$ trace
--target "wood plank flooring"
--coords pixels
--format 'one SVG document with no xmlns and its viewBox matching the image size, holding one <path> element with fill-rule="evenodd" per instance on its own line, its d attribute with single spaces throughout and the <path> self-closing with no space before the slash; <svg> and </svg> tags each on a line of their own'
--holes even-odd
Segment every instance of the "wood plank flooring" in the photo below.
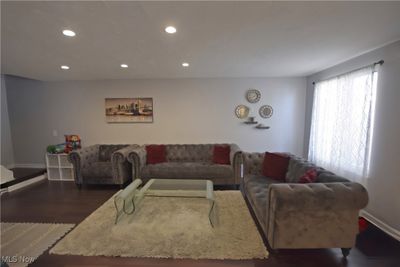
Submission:
<svg viewBox="0 0 400 267">
<path fill-rule="evenodd" d="M 0 188 L 4 188 L 9 187 L 18 183 L 34 178 L 43 174 L 47 171 L 43 168 L 14 168 L 10 170 L 13 171 L 14 178 L 15 179 L 0 185 Z"/>
<path fill-rule="evenodd" d="M 400 267 L 400 242 L 389 237 L 377 228 L 372 228 L 358 236 L 356 247 L 352 249 L 347 261 L 343 259 L 340 249 L 285 250 L 281 250 L 276 254 L 270 254 L 269 258 L 264 260 L 244 260 L 240 261 L 228 260 L 184 260 L 162 259 L 125 258 L 115 257 L 96 257 L 49 255 L 47 251 L 29 266 L 47 266 L 51 267 L 60 266 L 72 267 L 79 266 L 164 266 L 223 267 L 227 266 L 284 267 L 336 267 L 340 266 L 357 267 Z M 1 221 L 8 222 L 36 222 L 79 223 L 114 194 L 118 191 L 118 187 L 102 186 L 97 186 L 85 188 L 79 191 L 73 182 L 52 182 L 46 181 L 9 195 L 3 195 L 1 199 Z"/>
</svg>

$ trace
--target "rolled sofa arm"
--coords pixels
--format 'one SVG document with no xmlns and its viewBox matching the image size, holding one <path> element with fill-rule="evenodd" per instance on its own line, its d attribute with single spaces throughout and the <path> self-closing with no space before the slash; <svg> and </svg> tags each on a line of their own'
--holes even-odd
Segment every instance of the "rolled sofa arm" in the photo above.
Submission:
<svg viewBox="0 0 400 267">
<path fill-rule="evenodd" d="M 142 168 L 146 163 L 147 157 L 147 153 L 145 147 L 146 146 L 139 146 L 136 148 L 132 149 L 129 153 L 127 158 L 128 160 L 132 165 L 133 179 L 140 178 L 140 172 Z"/>
<path fill-rule="evenodd" d="M 360 209 L 366 206 L 368 200 L 368 196 L 367 192 L 363 186 L 357 183 L 348 182 L 344 183 L 340 182 L 338 183 L 283 184 L 271 184 L 269 188 L 269 194 L 267 206 L 268 218 L 264 225 L 268 242 L 272 248 L 276 249 L 283 248 L 351 248 L 355 243 L 356 235 L 358 231 L 358 226 L 357 222 Z"/>
<path fill-rule="evenodd" d="M 140 147 L 139 145 L 133 144 L 135 145 L 130 145 L 114 152 L 112 154 L 111 160 L 115 162 L 123 162 L 129 159 L 128 158 L 128 157 L 131 152 Z"/>
<path fill-rule="evenodd" d="M 81 184 L 83 183 L 83 179 L 81 173 L 81 169 L 86 165 L 92 162 L 94 162 L 98 160 L 99 154 L 99 146 L 101 146 L 97 144 L 97 145 L 88 146 L 81 149 L 72 151 L 68 156 L 68 158 L 69 162 L 73 165 L 73 169 L 75 182 L 77 184 Z"/>
<path fill-rule="evenodd" d="M 234 173 L 234 180 L 235 184 L 240 184 L 241 182 L 241 174 L 242 156 L 242 152 L 239 147 L 239 146 L 235 144 L 231 144 L 230 147 L 230 159 L 231 165 L 233 169 Z"/>
<path fill-rule="evenodd" d="M 134 169 L 128 161 L 128 156 L 130 152 L 134 149 L 139 147 L 139 145 L 130 145 L 128 146 L 123 148 L 112 153 L 111 159 L 113 172 L 113 178 L 116 182 L 116 183 L 121 185 L 128 181 L 130 177 L 134 177 L 135 173 Z"/>
<path fill-rule="evenodd" d="M 270 203 L 270 207 L 274 210 L 287 211 L 310 210 L 318 210 L 325 209 L 333 210 L 337 209 L 344 210 L 359 210 L 365 207 L 368 202 L 368 195 L 366 190 L 360 183 L 348 182 L 344 183 L 340 182 L 338 183 L 320 183 L 298 184 L 272 184 L 269 189 Z"/>
</svg>

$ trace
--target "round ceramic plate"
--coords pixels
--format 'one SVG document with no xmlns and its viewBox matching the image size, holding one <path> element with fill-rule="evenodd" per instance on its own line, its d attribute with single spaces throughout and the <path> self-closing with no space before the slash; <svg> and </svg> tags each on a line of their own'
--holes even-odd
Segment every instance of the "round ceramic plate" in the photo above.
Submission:
<svg viewBox="0 0 400 267">
<path fill-rule="evenodd" d="M 249 89 L 246 94 L 246 99 L 251 103 L 255 103 L 259 101 L 261 97 L 261 95 L 260 91 L 259 91 L 255 89 Z"/>
<path fill-rule="evenodd" d="M 247 117 L 249 113 L 249 108 L 247 106 L 243 105 L 238 105 L 235 110 L 235 113 L 238 118 L 243 119 Z"/>
<path fill-rule="evenodd" d="M 272 116 L 273 112 L 273 108 L 269 105 L 264 105 L 260 107 L 259 112 L 260 116 L 263 118 L 270 118 Z"/>
</svg>

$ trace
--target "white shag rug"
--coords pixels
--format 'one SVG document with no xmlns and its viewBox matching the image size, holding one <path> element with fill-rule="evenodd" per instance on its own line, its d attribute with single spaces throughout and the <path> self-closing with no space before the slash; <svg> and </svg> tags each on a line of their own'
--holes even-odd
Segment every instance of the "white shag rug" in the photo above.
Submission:
<svg viewBox="0 0 400 267">
<path fill-rule="evenodd" d="M 32 262 L 51 246 L 74 226 L 74 224 L 61 224 L 39 223 L 10 223 L 0 222 L 1 232 L 1 252 L 2 260 L 6 262 L 9 266 L 14 267 L 26 266 Z"/>
<path fill-rule="evenodd" d="M 240 192 L 236 191 L 215 191 L 217 207 L 218 221 L 214 228 L 210 224 L 208 216 L 209 203 L 206 199 L 165 197 L 146 197 L 141 204 L 134 215 L 123 215 L 115 225 L 115 209 L 112 197 L 107 201 L 53 247 L 49 253 L 65 255 L 139 257 L 189 259 L 257 259 L 266 258 L 268 254 L 261 237 L 251 216 Z"/>
</svg>

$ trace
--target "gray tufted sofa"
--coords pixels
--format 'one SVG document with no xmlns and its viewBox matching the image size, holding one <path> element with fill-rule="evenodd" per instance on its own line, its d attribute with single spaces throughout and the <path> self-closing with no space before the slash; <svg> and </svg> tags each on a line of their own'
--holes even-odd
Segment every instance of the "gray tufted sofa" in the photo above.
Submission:
<svg viewBox="0 0 400 267">
<path fill-rule="evenodd" d="M 131 165 L 127 160 L 128 153 L 139 145 L 93 145 L 79 150 L 74 151 L 69 154 L 69 160 L 73 165 L 75 182 L 79 188 L 84 184 L 117 184 L 122 187 L 125 182 L 132 179 L 132 169 Z"/>
<path fill-rule="evenodd" d="M 166 147 L 166 156 L 167 162 L 155 164 L 146 164 L 147 159 L 145 146 L 134 149 L 129 153 L 128 161 L 132 163 L 132 167 L 133 177 L 146 181 L 152 178 L 165 179 L 205 179 L 212 180 L 214 184 L 221 185 L 238 185 L 240 181 L 241 151 L 236 144 L 215 144 L 218 145 L 230 145 L 230 165 L 212 164 L 213 150 L 214 144 L 168 144 Z"/>
<path fill-rule="evenodd" d="M 244 170 L 243 189 L 246 197 L 256 216 L 270 247 L 274 249 L 319 248 L 341 248 L 345 257 L 349 254 L 350 248 L 354 246 L 356 235 L 358 231 L 358 220 L 359 210 L 365 207 L 368 202 L 368 195 L 366 189 L 361 185 L 350 181 L 318 167 L 300 158 L 290 155 L 291 158 L 286 176 L 286 183 L 277 181 L 262 175 L 262 169 L 264 153 L 243 153 L 243 166 Z M 302 184 L 297 182 L 299 177 L 309 167 L 316 167 L 319 174 L 315 183 Z"/>
</svg>

